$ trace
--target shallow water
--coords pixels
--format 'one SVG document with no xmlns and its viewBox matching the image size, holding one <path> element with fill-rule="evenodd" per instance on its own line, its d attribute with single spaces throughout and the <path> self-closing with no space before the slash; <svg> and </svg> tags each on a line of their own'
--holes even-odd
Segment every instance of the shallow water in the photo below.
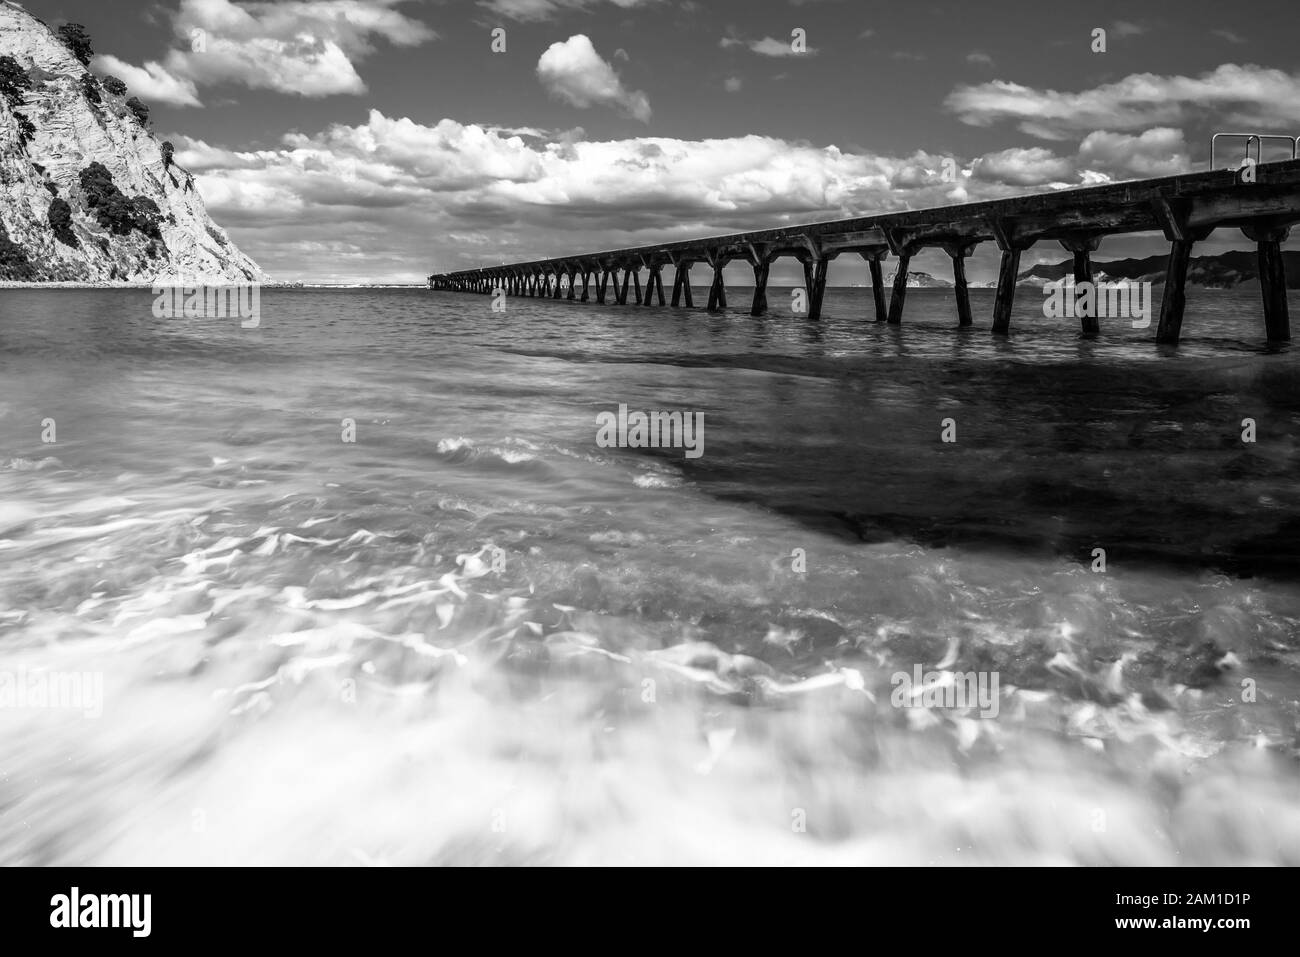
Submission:
<svg viewBox="0 0 1300 957">
<path fill-rule="evenodd" d="M 1010 341 L 987 334 L 991 292 L 974 291 L 977 329 L 957 332 L 950 293 L 912 289 L 901 329 L 865 322 L 870 289 L 832 289 L 820 324 L 781 313 L 750 319 L 735 289 L 729 314 L 512 299 L 496 314 L 485 296 L 395 290 L 263 291 L 259 328 L 228 319 L 154 320 L 148 291 L 0 291 L 0 674 L 102 674 L 102 715 L 55 707 L 0 707 L 0 863 L 1300 863 L 1298 498 L 1295 436 L 1300 436 L 1300 362 L 1292 349 L 1265 349 L 1256 295 L 1194 291 L 1179 349 L 1156 348 L 1145 331 L 1110 321 L 1094 342 L 1042 314 L 1037 292 L 1022 289 Z M 598 447 L 595 417 L 619 407 L 704 413 L 704 454 Z M 922 670 L 998 676 L 997 710 L 893 706 L 892 674 Z M 1242 443 L 1242 419 L 1255 419 L 1257 442 Z"/>
</svg>

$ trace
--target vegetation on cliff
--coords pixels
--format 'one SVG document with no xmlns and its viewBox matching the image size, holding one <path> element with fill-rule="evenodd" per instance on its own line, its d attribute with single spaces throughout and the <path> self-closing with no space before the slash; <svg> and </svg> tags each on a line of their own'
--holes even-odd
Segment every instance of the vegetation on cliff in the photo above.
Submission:
<svg viewBox="0 0 1300 957">
<path fill-rule="evenodd" d="M 99 223 L 115 235 L 129 235 L 134 229 L 155 240 L 161 240 L 159 225 L 161 214 L 155 202 L 147 197 L 138 196 L 133 199 L 123 194 L 114 182 L 108 170 L 99 162 L 93 162 L 82 171 L 79 176 L 80 184 L 87 209 L 94 213 Z"/>
</svg>

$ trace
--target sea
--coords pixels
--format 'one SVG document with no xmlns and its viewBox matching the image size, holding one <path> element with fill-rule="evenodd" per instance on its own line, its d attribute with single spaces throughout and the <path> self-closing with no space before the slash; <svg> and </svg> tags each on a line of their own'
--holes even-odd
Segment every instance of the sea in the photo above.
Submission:
<svg viewBox="0 0 1300 957">
<path fill-rule="evenodd" d="M 262 289 L 259 318 L 156 318 L 149 289 L 0 290 L 0 865 L 744 864 L 1069 865 L 1300 864 L 1300 352 L 1265 343 L 1258 291 L 1191 290 L 1180 346 L 1156 346 L 1151 327 L 1104 319 L 1099 337 L 1081 338 L 1076 320 L 1046 319 L 1038 290 L 1021 289 L 1009 338 L 989 334 L 992 290 L 972 290 L 976 325 L 958 330 L 951 289 L 911 289 L 901 326 L 872 322 L 871 289 L 830 288 L 820 322 L 792 313 L 790 290 L 769 289 L 770 314 L 751 318 L 748 289 L 732 288 L 727 312 L 470 295 L 415 288 Z M 640 413 L 699 425 L 693 448 L 600 425 Z"/>
</svg>

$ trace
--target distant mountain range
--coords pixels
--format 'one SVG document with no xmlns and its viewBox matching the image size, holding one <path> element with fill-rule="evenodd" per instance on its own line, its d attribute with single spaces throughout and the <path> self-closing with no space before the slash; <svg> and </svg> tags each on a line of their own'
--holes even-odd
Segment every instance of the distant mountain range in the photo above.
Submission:
<svg viewBox="0 0 1300 957">
<path fill-rule="evenodd" d="M 1257 256 L 1254 251 L 1233 251 L 1211 256 L 1195 257 L 1190 262 L 1187 280 L 1188 285 L 1206 288 L 1227 289 L 1258 284 Z M 1138 259 L 1129 259 L 1093 263 L 1094 279 L 1098 281 L 1117 281 L 1123 279 L 1163 284 L 1168 256 L 1161 255 Z M 1056 264 L 1039 264 L 1021 273 L 1018 278 L 1019 284 L 1040 285 L 1058 281 L 1073 274 L 1073 260 L 1068 259 Z M 1284 251 L 1282 255 L 1287 270 L 1287 288 L 1300 288 L 1300 251 Z"/>
<path fill-rule="evenodd" d="M 954 283 L 949 280 L 943 279 L 921 271 L 909 271 L 907 284 L 908 288 L 932 288 L 953 287 Z M 888 276 L 886 280 L 887 285 L 892 285 L 896 273 Z"/>
</svg>

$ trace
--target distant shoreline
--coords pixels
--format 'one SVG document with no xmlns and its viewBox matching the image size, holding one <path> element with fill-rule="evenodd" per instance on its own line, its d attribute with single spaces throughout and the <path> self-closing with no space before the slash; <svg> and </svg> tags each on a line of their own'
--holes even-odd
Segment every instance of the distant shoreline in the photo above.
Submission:
<svg viewBox="0 0 1300 957">
<path fill-rule="evenodd" d="M 28 282 L 0 280 L 0 289 L 84 289 L 107 290 L 152 290 L 154 283 L 53 281 L 45 282 Z M 420 282 L 407 284 L 391 283 L 336 283 L 261 283 L 260 288 L 264 290 L 339 290 L 362 289 L 412 289 L 427 290 L 427 283 Z M 1185 288 L 1206 291 L 1259 290 L 1258 280 L 1241 283 L 1230 287 L 1199 284 L 1189 281 Z M 951 292 L 954 287 L 950 285 L 909 285 L 909 290 L 926 289 Z M 1039 288 L 1049 283 L 1040 279 L 1020 279 L 1017 287 Z M 827 285 L 829 289 L 871 289 L 870 285 L 855 284 Z M 973 291 L 995 289 L 995 283 L 972 283 L 969 288 Z M 750 285 L 728 283 L 727 289 L 753 289 Z M 774 284 L 768 288 L 799 288 L 799 284 L 785 286 Z M 692 288 L 707 288 L 707 284 Z M 159 283 L 160 287 L 174 284 Z M 885 289 L 891 288 L 891 284 L 886 284 Z"/>
</svg>

